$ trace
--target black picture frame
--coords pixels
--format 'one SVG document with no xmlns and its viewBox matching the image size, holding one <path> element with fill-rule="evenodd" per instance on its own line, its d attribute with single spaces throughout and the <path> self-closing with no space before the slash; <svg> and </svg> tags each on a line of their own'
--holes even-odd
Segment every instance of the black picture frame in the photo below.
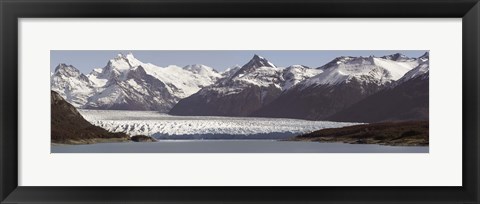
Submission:
<svg viewBox="0 0 480 204">
<path fill-rule="evenodd" d="M 196 0 L 120 0 L 114 1 L 98 0 L 0 0 L 1 56 L 0 125 L 0 159 L 0 203 L 7 203 L 183 203 L 187 202 L 200 203 L 422 203 L 479 203 L 479 141 L 478 137 L 479 97 L 479 39 L 480 5 L 477 0 L 296 0 L 256 0 Z M 18 70 L 18 18 L 83 18 L 139 18 L 162 17 L 215 17 L 230 18 L 241 17 L 321 18 L 347 18 L 462 18 L 463 65 L 462 69 L 463 85 L 463 149 L 462 162 L 463 187 L 457 187 L 28 187 L 18 186 Z"/>
</svg>

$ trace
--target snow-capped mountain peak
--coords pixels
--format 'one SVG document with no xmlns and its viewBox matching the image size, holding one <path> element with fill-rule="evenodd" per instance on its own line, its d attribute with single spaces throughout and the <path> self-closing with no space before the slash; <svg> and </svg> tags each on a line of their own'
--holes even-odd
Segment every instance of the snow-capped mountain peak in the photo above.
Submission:
<svg viewBox="0 0 480 204">
<path fill-rule="evenodd" d="M 276 67 L 275 65 L 270 62 L 265 58 L 256 54 L 255 54 L 251 61 L 249 62 L 254 62 L 256 67 Z"/>
<path fill-rule="evenodd" d="M 110 60 L 109 61 L 107 65 L 107 66 L 113 68 L 111 69 L 116 69 L 116 70 L 121 72 L 129 70 L 132 68 L 145 64 L 146 63 L 141 62 L 140 60 L 136 59 L 132 53 L 124 54 L 120 53 L 114 58 Z"/>
<path fill-rule="evenodd" d="M 235 66 L 227 68 L 225 71 L 221 72 L 222 77 L 225 78 L 229 78 L 233 75 L 242 68 L 238 65 L 235 65 Z"/>
<path fill-rule="evenodd" d="M 88 85 L 88 86 L 92 85 L 88 77 L 81 73 L 78 69 L 71 65 L 68 65 L 64 63 L 60 63 L 55 69 L 55 71 L 52 76 L 53 76 L 52 80 L 59 81 L 57 80 L 62 79 L 63 81 L 67 81 L 71 78 L 74 79 L 80 82 L 76 82 L 78 83 L 84 83 Z"/>
<path fill-rule="evenodd" d="M 136 58 L 134 56 L 132 53 L 127 53 L 129 54 L 124 55 L 124 58 L 129 62 L 132 67 L 140 66 L 141 65 L 146 64 L 142 62 Z"/>
<path fill-rule="evenodd" d="M 77 77 L 82 75 L 82 74 L 78 69 L 71 65 L 68 65 L 64 63 L 62 63 L 56 66 L 55 70 L 54 74 L 66 76 L 64 77 Z"/>
<path fill-rule="evenodd" d="M 193 94 L 203 87 L 211 85 L 222 76 L 212 68 L 204 65 L 197 64 L 181 67 L 174 65 L 170 65 L 166 67 L 160 67 L 150 63 L 145 63 L 137 59 L 130 53 L 126 54 L 120 54 L 110 60 L 104 68 L 100 69 L 96 69 L 89 74 L 90 80 L 98 86 L 98 94 L 92 96 L 86 107 L 91 108 L 124 109 L 132 108 L 135 109 L 144 108 L 150 110 L 167 111 L 179 100 Z M 145 100 L 150 97 L 149 101 Z"/>
<path fill-rule="evenodd" d="M 403 54 L 399 53 L 394 53 L 396 54 L 388 55 L 382 57 L 380 58 L 390 60 L 397 61 L 408 60 L 412 59 Z"/>
<path fill-rule="evenodd" d="M 181 99 L 189 96 L 204 87 L 213 84 L 223 76 L 212 68 L 207 66 L 198 64 L 181 67 L 174 65 L 164 67 L 160 67 L 150 63 L 145 63 L 136 58 L 132 53 L 124 54 L 120 53 L 108 61 L 106 65 L 102 68 L 95 68 L 86 76 L 72 66 L 61 64 L 57 67 L 56 72 L 52 76 L 52 89 L 62 94 L 66 100 L 78 107 L 97 109 L 121 109 L 144 110 L 153 110 L 165 112 Z"/>
<path fill-rule="evenodd" d="M 372 83 L 379 85 L 383 85 L 400 79 L 406 73 L 419 65 L 419 61 L 414 58 L 408 58 L 401 54 L 397 53 L 397 54 L 381 57 L 376 57 L 372 56 L 366 57 L 339 57 L 319 68 L 324 71 L 324 72 L 303 82 L 302 83 L 304 87 L 308 87 L 314 85 L 328 84 L 331 85 L 342 83 L 348 83 L 353 80 L 361 82 Z"/>
<path fill-rule="evenodd" d="M 326 69 L 332 67 L 336 66 L 335 65 L 348 63 L 350 61 L 354 59 L 354 57 L 348 56 L 340 56 L 342 57 L 337 57 L 331 61 L 324 65 L 316 69 Z"/>
<path fill-rule="evenodd" d="M 427 51 L 425 54 L 418 58 L 418 59 L 420 62 L 420 64 L 418 66 L 404 74 L 404 76 L 397 81 L 395 85 L 397 85 L 412 79 L 419 78 L 424 79 L 428 79 L 429 77 L 429 54 Z"/>
<path fill-rule="evenodd" d="M 55 67 L 55 71 L 51 77 L 51 90 L 58 92 L 61 96 L 67 100 L 75 106 L 78 107 L 86 103 L 88 96 L 92 94 L 94 87 L 92 82 L 88 78 L 88 77 L 81 73 L 78 69 L 71 65 L 67 65 L 63 63 Z"/>
<path fill-rule="evenodd" d="M 429 60 L 429 52 L 428 51 L 426 52 L 421 56 L 418 58 L 420 61 L 424 62 L 428 60 Z"/>
<path fill-rule="evenodd" d="M 244 74 L 242 73 L 250 72 L 259 68 L 264 67 L 272 68 L 276 68 L 276 66 L 272 63 L 267 60 L 267 59 L 256 54 L 255 54 L 251 60 L 247 63 L 241 67 L 241 69 L 234 75 Z"/>
<path fill-rule="evenodd" d="M 429 71 L 429 64 L 427 63 L 423 63 L 416 67 L 416 68 L 411 70 L 405 74 L 405 76 L 400 79 L 400 83 L 414 78 L 421 77 L 422 77 L 422 79 L 428 78 L 430 76 L 427 74 Z"/>
<path fill-rule="evenodd" d="M 310 69 L 310 67 L 303 65 L 292 65 L 290 66 L 285 68 L 286 70 L 297 69 Z"/>
<path fill-rule="evenodd" d="M 68 65 L 64 63 L 61 63 L 57 65 L 54 71 L 55 73 L 59 71 L 57 70 L 64 69 L 72 67 L 72 65 Z"/>
<path fill-rule="evenodd" d="M 252 59 L 240 68 L 233 68 L 224 72 L 223 74 L 224 78 L 219 81 L 216 85 L 223 86 L 228 86 L 237 87 L 248 86 L 253 85 L 261 87 L 275 86 L 280 88 L 282 68 L 279 68 L 265 58 L 255 54 Z"/>
<path fill-rule="evenodd" d="M 113 68 L 111 69 L 116 69 L 120 71 L 129 70 L 132 66 L 129 62 L 127 58 L 122 54 L 118 54 L 114 59 L 109 60 L 107 66 Z"/>
<path fill-rule="evenodd" d="M 283 80 L 282 86 L 282 90 L 286 90 L 303 81 L 314 76 L 319 74 L 323 72 L 323 70 L 319 69 L 312 69 L 307 66 L 301 65 L 293 65 L 284 69 L 282 75 L 284 82 Z"/>
<path fill-rule="evenodd" d="M 199 64 L 191 64 L 193 65 L 188 65 L 182 68 L 185 70 L 198 74 L 200 74 L 208 72 L 214 72 L 219 73 L 216 70 L 211 67 L 205 65 Z"/>
</svg>

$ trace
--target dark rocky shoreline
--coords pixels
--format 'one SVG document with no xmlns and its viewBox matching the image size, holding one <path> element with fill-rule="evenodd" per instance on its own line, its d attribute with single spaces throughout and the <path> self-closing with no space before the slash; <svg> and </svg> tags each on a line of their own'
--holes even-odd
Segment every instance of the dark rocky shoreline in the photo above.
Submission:
<svg viewBox="0 0 480 204">
<path fill-rule="evenodd" d="M 314 132 L 294 137 L 287 140 L 288 141 L 300 141 L 323 142 L 340 142 L 352 144 L 374 144 L 394 146 L 429 146 L 429 121 L 406 121 L 404 122 L 385 122 L 351 126 L 339 128 L 331 128 L 319 130 Z"/>
</svg>

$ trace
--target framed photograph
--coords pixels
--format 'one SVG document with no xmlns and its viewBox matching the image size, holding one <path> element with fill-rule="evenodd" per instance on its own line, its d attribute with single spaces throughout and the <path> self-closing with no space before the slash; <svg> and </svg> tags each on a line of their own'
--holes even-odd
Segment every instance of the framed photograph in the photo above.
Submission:
<svg viewBox="0 0 480 204">
<path fill-rule="evenodd" d="M 251 203 L 478 203 L 478 166 L 479 18 L 480 6 L 477 0 L 453 1 L 442 0 L 390 1 L 274 1 L 163 1 L 159 0 L 135 1 L 42 0 L 34 1 L 5 1 L 0 2 L 1 24 L 1 148 L 1 203 Z"/>
</svg>

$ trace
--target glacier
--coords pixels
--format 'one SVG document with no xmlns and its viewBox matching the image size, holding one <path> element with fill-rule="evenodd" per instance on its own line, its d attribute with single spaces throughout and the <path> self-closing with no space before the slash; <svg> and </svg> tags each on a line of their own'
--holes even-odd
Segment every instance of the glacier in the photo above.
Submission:
<svg viewBox="0 0 480 204">
<path fill-rule="evenodd" d="M 355 125 L 360 123 L 333 122 L 327 121 L 314 121 L 294 119 L 276 118 L 231 117 L 209 116 L 174 116 L 154 111 L 130 111 L 108 110 L 96 110 L 80 109 L 79 111 L 85 119 L 95 125 L 106 129 L 113 132 L 123 132 L 132 135 L 146 135 L 158 138 L 164 138 L 203 139 L 202 135 L 211 137 L 217 135 L 216 139 L 221 139 L 218 137 L 225 137 L 239 139 L 241 138 L 250 139 L 258 138 L 259 134 L 264 139 L 271 139 L 288 137 L 326 128 L 332 128 Z"/>
</svg>

